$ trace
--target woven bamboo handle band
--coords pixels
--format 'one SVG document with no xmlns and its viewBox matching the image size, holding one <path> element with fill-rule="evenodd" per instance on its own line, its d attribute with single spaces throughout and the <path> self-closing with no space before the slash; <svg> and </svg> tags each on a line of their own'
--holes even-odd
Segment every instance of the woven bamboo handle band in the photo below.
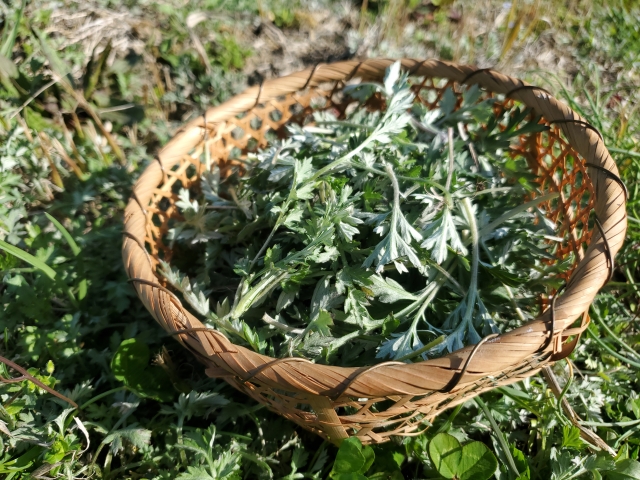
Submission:
<svg viewBox="0 0 640 480">
<path fill-rule="evenodd" d="M 217 124 L 253 108 L 258 103 L 330 81 L 348 80 L 353 77 L 369 80 L 381 80 L 387 67 L 395 61 L 390 59 L 374 59 L 361 62 L 351 61 L 320 65 L 288 76 L 267 81 L 206 112 L 205 116 L 190 122 L 172 139 L 143 173 L 134 187 L 133 196 L 125 211 L 123 258 L 127 273 L 134 282 L 138 295 L 157 321 L 169 332 L 189 329 L 176 337 L 207 364 L 211 376 L 225 376 L 254 381 L 280 390 L 332 397 L 339 395 L 369 398 L 396 395 L 419 395 L 443 389 L 455 379 L 458 386 L 462 387 L 489 375 L 495 375 L 523 364 L 542 349 L 557 351 L 561 338 L 580 330 L 567 330 L 576 319 L 586 311 L 598 291 L 606 282 L 613 267 L 613 258 L 622 245 L 626 230 L 625 191 L 617 178 L 618 170 L 598 133 L 566 105 L 543 90 L 492 70 L 482 70 L 435 60 L 418 61 L 413 59 L 402 59 L 402 66 L 417 76 L 449 79 L 469 85 L 476 84 L 489 91 L 505 94 L 533 109 L 534 113 L 559 126 L 569 143 L 585 160 L 595 193 L 595 213 L 600 223 L 583 258 L 573 273 L 562 295 L 557 298 L 554 315 L 554 346 L 549 343 L 550 310 L 524 326 L 487 341 L 478 348 L 468 347 L 441 358 L 410 364 L 386 363 L 367 369 L 348 368 L 319 365 L 300 359 L 274 359 L 234 345 L 217 331 L 205 331 L 201 322 L 183 308 L 176 296 L 159 286 L 144 245 L 148 213 L 145 209 L 163 178 L 163 169 L 168 170 L 204 139 L 205 126 L 213 130 Z M 456 379 L 466 364 L 464 375 Z M 473 352 L 472 362 L 467 362 Z"/>
</svg>

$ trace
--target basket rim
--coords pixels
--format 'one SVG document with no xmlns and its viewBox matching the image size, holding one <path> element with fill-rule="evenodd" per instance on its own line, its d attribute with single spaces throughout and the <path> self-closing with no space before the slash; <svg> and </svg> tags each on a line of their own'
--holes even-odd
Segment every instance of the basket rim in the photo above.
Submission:
<svg viewBox="0 0 640 480">
<path fill-rule="evenodd" d="M 522 365 L 538 354 L 546 354 L 543 362 L 550 363 L 570 354 L 588 323 L 588 309 L 596 294 L 608 281 L 613 271 L 613 259 L 624 241 L 627 223 L 626 208 L 626 191 L 619 177 L 617 166 L 606 148 L 599 132 L 577 113 L 543 89 L 490 69 L 483 69 L 437 60 L 401 59 L 402 67 L 414 76 L 448 79 L 467 86 L 475 85 L 521 102 L 548 121 L 559 125 L 568 144 L 585 159 L 585 169 L 594 186 L 594 207 L 597 225 L 585 254 L 572 274 L 561 295 L 554 299 L 554 306 L 522 326 L 499 335 L 487 337 L 476 346 L 468 346 L 439 358 L 414 363 L 386 362 L 367 367 L 341 367 L 317 364 L 301 358 L 276 359 L 233 344 L 219 331 L 207 328 L 183 307 L 181 302 L 173 293 L 159 285 L 144 244 L 148 213 L 145 208 L 151 199 L 155 188 L 163 183 L 165 169 L 169 169 L 204 138 L 206 129 L 253 108 L 262 102 L 332 81 L 347 81 L 359 76 L 362 80 L 378 80 L 396 59 L 370 59 L 319 64 L 311 68 L 267 81 L 207 110 L 205 114 L 182 127 L 144 171 L 136 183 L 125 211 L 122 253 L 126 272 L 139 297 L 160 325 L 209 367 L 205 372 L 212 377 L 233 377 L 245 386 L 249 381 L 308 397 L 321 396 L 335 400 L 346 397 L 378 398 L 399 395 L 414 396 L 446 392 Z M 581 314 L 583 318 L 582 327 L 569 328 Z M 563 340 L 577 334 L 575 339 L 563 345 Z M 539 370 L 540 364 L 530 374 Z"/>
</svg>

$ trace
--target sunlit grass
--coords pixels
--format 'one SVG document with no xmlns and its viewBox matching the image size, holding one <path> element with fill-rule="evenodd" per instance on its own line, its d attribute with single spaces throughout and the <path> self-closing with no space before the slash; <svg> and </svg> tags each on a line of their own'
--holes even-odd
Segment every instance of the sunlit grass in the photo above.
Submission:
<svg viewBox="0 0 640 480">
<path fill-rule="evenodd" d="M 589 450 L 579 439 L 541 376 L 483 395 L 485 409 L 471 402 L 442 415 L 424 435 L 375 449 L 377 469 L 415 479 L 435 476 L 427 450 L 428 440 L 439 431 L 484 442 L 498 454 L 502 465 L 512 464 L 529 478 L 591 478 L 585 466 L 596 462 L 604 478 L 608 469 L 632 468 L 640 446 L 638 382 L 640 263 L 640 121 L 639 100 L 640 10 L 635 2 L 620 0 L 608 2 L 545 0 L 501 2 L 368 0 L 363 2 L 320 1 L 311 5 L 281 1 L 121 2 L 98 0 L 91 4 L 34 2 L 6 4 L 0 10 L 0 235 L 3 246 L 0 253 L 0 355 L 28 368 L 31 375 L 78 403 L 80 410 L 65 411 L 66 405 L 27 381 L 0 384 L 0 478 L 26 478 L 37 469 L 42 478 L 201 478 L 231 459 L 242 469 L 242 478 L 276 477 L 291 478 L 327 478 L 337 451 L 311 434 L 295 432 L 292 424 L 234 391 L 223 382 L 208 378 L 192 356 L 157 326 L 127 283 L 121 264 L 122 216 L 134 180 L 179 126 L 261 78 L 308 66 L 333 45 L 353 56 L 430 56 L 497 69 L 549 89 L 600 130 L 630 191 L 628 240 L 617 258 L 615 280 L 602 291 L 592 311 L 594 320 L 571 359 L 575 379 L 568 383 L 570 369 L 563 363 L 555 369 L 575 410 L 619 455 L 616 463 Z M 139 397 L 113 375 L 112 363 L 124 340 L 134 339 L 150 348 L 143 366 L 159 373 L 170 402 Z M 8 378 L 20 375 L 0 364 L 0 376 Z M 503 456 L 507 442 L 512 455 Z"/>
</svg>

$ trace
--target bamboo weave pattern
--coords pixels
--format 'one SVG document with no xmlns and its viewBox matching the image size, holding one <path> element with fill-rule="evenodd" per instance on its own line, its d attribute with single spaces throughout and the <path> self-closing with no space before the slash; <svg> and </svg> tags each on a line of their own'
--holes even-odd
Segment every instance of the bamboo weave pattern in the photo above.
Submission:
<svg viewBox="0 0 640 480">
<path fill-rule="evenodd" d="M 598 132 L 573 111 L 544 90 L 488 69 L 480 69 L 434 60 L 402 59 L 403 68 L 412 73 L 416 100 L 434 108 L 448 86 L 459 96 L 468 85 L 479 84 L 485 97 L 496 97 L 496 113 L 508 113 L 516 103 L 530 107 L 550 128 L 545 132 L 523 136 L 510 154 L 523 156 L 538 179 L 539 190 L 530 198 L 556 191 L 561 195 L 543 205 L 565 240 L 555 253 L 558 261 L 572 254 L 576 261 L 564 278 L 568 283 L 544 314 L 524 326 L 437 359 L 411 364 L 387 362 L 370 367 L 348 368 L 318 365 L 300 358 L 274 359 L 232 344 L 222 333 L 205 328 L 155 274 L 159 259 L 170 260 L 173 253 L 163 239 L 179 215 L 175 202 L 179 188 L 196 188 L 205 165 L 202 160 L 205 149 L 222 170 L 246 154 L 285 134 L 284 125 L 289 122 L 305 123 L 314 109 L 332 109 L 343 116 L 351 101 L 340 93 L 344 84 L 358 80 L 381 81 L 386 69 L 394 60 L 374 59 L 324 64 L 249 89 L 186 125 L 167 145 L 139 178 L 125 213 L 123 259 L 128 274 L 145 306 L 164 329 L 171 333 L 205 365 L 207 376 L 222 378 L 241 391 L 303 427 L 335 443 L 356 434 L 364 444 L 385 442 L 393 435 L 415 435 L 439 413 L 496 386 L 509 384 L 535 374 L 540 368 L 570 354 L 588 323 L 587 309 L 600 288 L 607 282 L 613 270 L 613 258 L 622 245 L 626 230 L 626 191 L 618 176 L 618 171 Z M 372 100 L 368 108 L 384 108 L 383 103 Z"/>
</svg>

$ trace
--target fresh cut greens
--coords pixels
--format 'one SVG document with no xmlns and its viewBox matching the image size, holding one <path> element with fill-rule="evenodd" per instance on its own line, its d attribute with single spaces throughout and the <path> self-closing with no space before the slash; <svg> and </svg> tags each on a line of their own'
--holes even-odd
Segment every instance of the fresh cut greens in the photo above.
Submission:
<svg viewBox="0 0 640 480">
<path fill-rule="evenodd" d="M 521 136 L 546 129 L 525 108 L 494 109 L 495 98 L 486 98 L 477 86 L 468 88 L 459 96 L 449 87 L 432 110 L 416 99 L 407 75 L 397 62 L 387 70 L 383 84 L 365 83 L 346 87 L 343 93 L 353 100 L 345 119 L 340 119 L 330 110 L 317 110 L 307 125 L 288 124 L 289 136 L 248 157 L 241 169 L 222 172 L 216 166 L 203 174 L 198 189 L 181 189 L 176 203 L 185 217 L 168 232 L 176 261 L 162 264 L 160 272 L 206 324 L 226 334 L 233 342 L 275 357 L 299 356 L 334 365 L 365 365 L 387 360 L 415 361 L 440 355 L 480 341 L 483 336 L 513 328 L 539 313 L 539 297 L 559 285 L 559 275 L 573 262 L 571 257 L 555 262 L 554 251 L 561 239 L 542 207 L 544 201 L 553 200 L 557 194 L 541 195 L 524 157 L 510 153 Z M 373 97 L 386 101 L 386 109 L 372 111 L 368 102 Z"/>
</svg>

